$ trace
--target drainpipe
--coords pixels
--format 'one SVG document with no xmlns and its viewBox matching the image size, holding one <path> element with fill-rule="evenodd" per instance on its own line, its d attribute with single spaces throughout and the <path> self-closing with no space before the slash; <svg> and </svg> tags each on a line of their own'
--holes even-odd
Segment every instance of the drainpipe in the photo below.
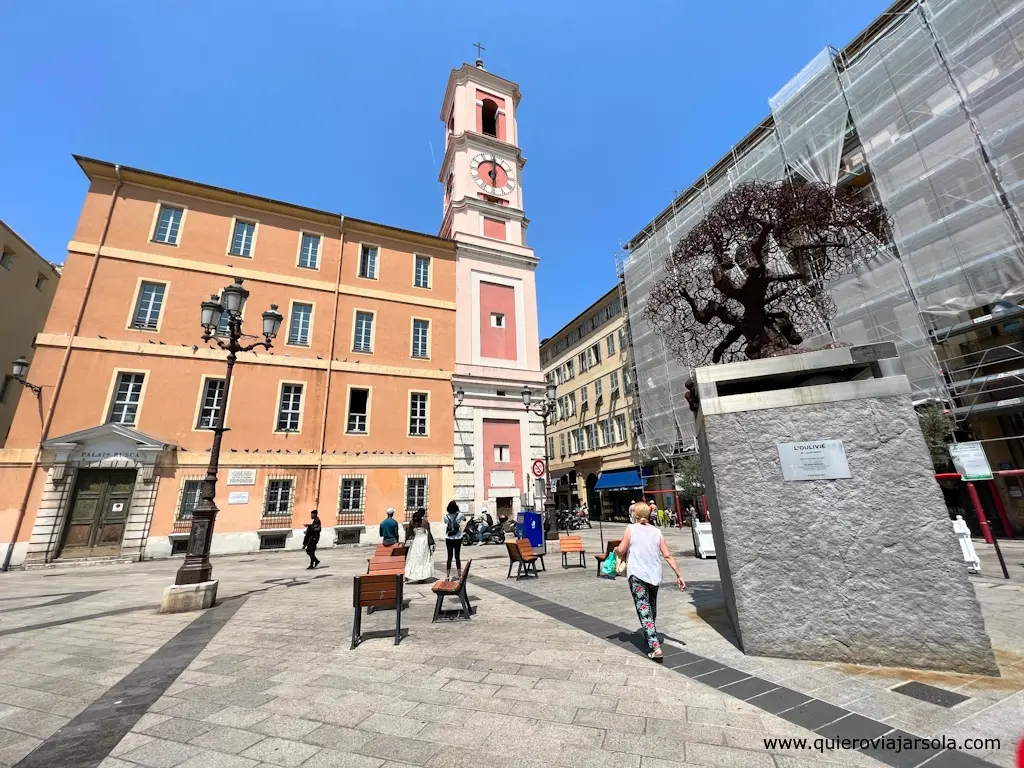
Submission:
<svg viewBox="0 0 1024 768">
<path fill-rule="evenodd" d="M 320 500 L 323 464 L 327 424 L 327 418 L 332 376 L 332 366 L 335 354 L 336 335 L 340 296 L 340 283 L 342 266 L 344 242 L 344 214 L 339 216 L 339 257 L 336 278 L 333 316 L 329 349 L 327 373 L 321 423 L 321 430 L 317 466 L 314 507 L 318 509 Z"/>
<path fill-rule="evenodd" d="M 1 566 L 0 572 L 5 572 L 9 570 L 14 548 L 24 521 L 32 487 L 39 469 L 43 450 L 43 442 L 47 440 L 55 411 L 56 404 L 63 385 L 74 340 L 79 333 L 86 305 L 96 274 L 101 251 L 107 236 L 118 191 L 121 185 L 120 166 L 115 164 L 115 185 L 111 195 L 108 212 L 87 281 L 86 286 L 56 380 L 52 397 L 46 414 L 23 498 L 19 507 L 17 520 Z"/>
</svg>

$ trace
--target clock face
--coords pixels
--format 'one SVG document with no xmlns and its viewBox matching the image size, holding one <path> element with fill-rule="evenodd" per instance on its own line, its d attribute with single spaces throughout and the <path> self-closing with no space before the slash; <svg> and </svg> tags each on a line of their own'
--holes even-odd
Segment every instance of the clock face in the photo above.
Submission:
<svg viewBox="0 0 1024 768">
<path fill-rule="evenodd" d="M 476 183 L 486 193 L 496 195 L 508 195 L 516 188 L 516 170 L 514 165 L 503 159 L 492 154 L 479 154 L 472 159 L 470 165 L 470 171 Z"/>
</svg>

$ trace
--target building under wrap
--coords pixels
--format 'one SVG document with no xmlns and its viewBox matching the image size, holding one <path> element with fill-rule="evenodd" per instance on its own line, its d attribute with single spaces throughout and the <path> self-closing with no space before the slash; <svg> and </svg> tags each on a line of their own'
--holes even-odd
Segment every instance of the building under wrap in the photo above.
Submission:
<svg viewBox="0 0 1024 768">
<path fill-rule="evenodd" d="M 666 459 L 693 446 L 694 420 L 682 395 L 690 371 L 686 361 L 674 360 L 642 316 L 650 288 L 660 278 L 668 252 L 728 190 L 749 179 L 780 180 L 790 173 L 871 196 L 885 205 L 893 222 L 893 247 L 871 256 L 857 272 L 828 287 L 839 310 L 829 325 L 802 331 L 812 346 L 832 339 L 856 344 L 890 340 L 897 343 L 917 398 L 938 397 L 950 404 L 959 423 L 985 442 L 994 468 L 1023 468 L 1024 348 L 1019 307 L 1024 285 L 1024 0 L 900 0 L 841 52 L 827 48 L 770 101 L 771 115 L 628 243 L 618 259 L 620 286 L 628 313 L 643 435 L 636 441 L 646 461 Z M 980 435 L 976 423 L 981 416 L 999 421 Z"/>
</svg>

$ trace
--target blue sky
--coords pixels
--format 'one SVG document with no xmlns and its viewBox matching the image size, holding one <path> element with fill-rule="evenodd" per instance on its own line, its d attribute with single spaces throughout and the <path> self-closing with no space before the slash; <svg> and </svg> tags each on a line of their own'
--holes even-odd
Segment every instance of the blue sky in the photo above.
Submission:
<svg viewBox="0 0 1024 768">
<path fill-rule="evenodd" d="M 530 242 L 540 258 L 538 297 L 542 337 L 552 334 L 614 284 L 614 252 L 768 113 L 767 99 L 828 43 L 840 48 L 890 4 L 885 0 L 834 3 L 823 0 L 668 0 L 564 2 L 331 2 L 136 1 L 58 4 L 6 3 L 0 11 L 3 55 L 0 82 L 0 216 L 49 259 L 62 262 L 87 187 L 72 152 L 435 234 L 441 217 L 442 189 L 436 178 L 443 149 L 443 126 L 438 116 L 449 70 L 474 57 L 473 41 L 483 41 L 486 68 L 519 83 L 523 94 L 519 117 L 521 142 L 528 161 L 522 179 Z"/>
</svg>

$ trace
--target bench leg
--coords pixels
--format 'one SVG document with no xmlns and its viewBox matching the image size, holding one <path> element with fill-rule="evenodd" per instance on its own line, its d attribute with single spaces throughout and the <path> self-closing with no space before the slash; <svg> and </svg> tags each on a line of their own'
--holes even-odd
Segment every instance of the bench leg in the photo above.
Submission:
<svg viewBox="0 0 1024 768">
<path fill-rule="evenodd" d="M 432 623 L 438 621 L 442 608 L 443 603 L 444 595 L 438 593 L 437 596 L 434 612 L 432 619 Z"/>
<path fill-rule="evenodd" d="M 350 650 L 355 649 L 360 642 L 361 638 L 361 608 L 356 607 L 353 622 L 352 638 L 350 648 Z"/>
<path fill-rule="evenodd" d="M 515 564 L 515 562 L 514 561 L 510 561 L 507 577 L 505 578 L 510 578 L 512 569 Z"/>
<path fill-rule="evenodd" d="M 540 562 L 541 568 L 541 570 L 546 572 L 546 568 L 545 566 L 543 557 L 540 557 L 536 559 Z M 535 573 L 536 571 L 536 562 L 535 560 L 534 567 Z"/>
<path fill-rule="evenodd" d="M 587 568 L 585 557 L 585 553 L 581 552 L 579 556 L 580 562 L 580 566 L 585 569 Z"/>
<path fill-rule="evenodd" d="M 397 584 L 396 615 L 396 631 L 394 644 L 397 645 L 401 642 L 401 620 L 403 604 L 403 578 L 399 575 Z"/>
<path fill-rule="evenodd" d="M 564 569 L 568 568 L 567 561 L 567 554 L 566 552 L 562 552 L 562 565 L 563 569 Z"/>
<path fill-rule="evenodd" d="M 471 612 L 465 585 L 464 583 L 462 590 L 457 594 L 462 605 L 465 620 L 469 621 L 471 618 Z"/>
</svg>

